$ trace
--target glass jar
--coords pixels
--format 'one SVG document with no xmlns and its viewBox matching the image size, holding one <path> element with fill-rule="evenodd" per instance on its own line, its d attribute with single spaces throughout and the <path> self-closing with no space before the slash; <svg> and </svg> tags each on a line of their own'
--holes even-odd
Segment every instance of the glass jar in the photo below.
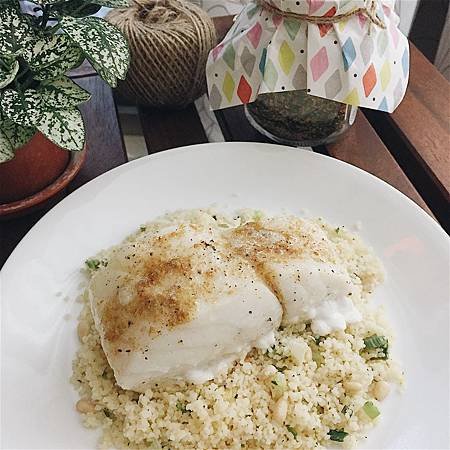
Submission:
<svg viewBox="0 0 450 450">
<path fill-rule="evenodd" d="M 246 116 L 253 127 L 262 134 L 275 142 L 300 147 L 316 146 L 333 142 L 352 125 L 356 117 L 357 107 L 310 95 L 304 90 L 262 94 L 252 103 L 247 104 L 245 108 Z"/>
</svg>

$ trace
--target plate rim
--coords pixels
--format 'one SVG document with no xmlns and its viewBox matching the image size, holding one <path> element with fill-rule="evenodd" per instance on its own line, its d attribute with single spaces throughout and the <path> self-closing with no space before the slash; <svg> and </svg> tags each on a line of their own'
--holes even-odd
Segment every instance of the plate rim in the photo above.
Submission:
<svg viewBox="0 0 450 450">
<path fill-rule="evenodd" d="M 361 176 L 366 176 L 374 182 L 379 183 L 389 190 L 394 195 L 398 195 L 424 219 L 433 228 L 435 233 L 439 234 L 444 239 L 450 240 L 450 238 L 440 224 L 404 193 L 380 178 L 363 169 L 346 162 L 327 155 L 320 154 L 309 150 L 270 143 L 246 142 L 222 142 L 194 144 L 186 146 L 172 148 L 160 152 L 147 155 L 125 163 L 111 169 L 99 175 L 78 188 L 65 197 L 42 216 L 27 232 L 22 238 L 8 257 L 0 271 L 0 274 L 6 273 L 18 250 L 23 244 L 34 229 L 45 219 L 55 211 L 64 206 L 65 202 L 70 198 L 85 190 L 90 188 L 91 184 L 98 182 L 105 177 L 110 176 L 115 173 L 125 170 L 132 166 L 139 165 L 145 161 L 169 157 L 175 153 L 188 152 L 197 149 L 201 150 L 202 148 L 219 149 L 224 146 L 235 147 L 241 146 L 249 148 L 254 147 L 251 151 L 256 151 L 257 147 L 264 148 L 281 149 L 285 151 L 300 152 L 307 157 L 315 158 L 319 160 L 326 161 L 339 166 L 346 167 L 346 170 L 354 171 Z"/>
<path fill-rule="evenodd" d="M 151 155 L 135 160 L 117 167 L 93 179 L 70 194 L 46 213 L 27 233 L 22 239 L 11 254 L 0 273 L 0 277 L 12 271 L 15 266 L 9 267 L 14 259 L 16 254 L 23 246 L 27 244 L 31 234 L 35 232 L 36 227 L 44 220 L 54 220 L 53 214 L 57 214 L 58 208 L 65 208 L 65 201 L 78 192 L 84 189 L 90 190 L 90 183 L 95 183 L 98 178 L 111 176 L 110 181 L 115 182 L 113 173 L 124 173 L 129 169 L 128 164 L 138 166 L 141 164 L 145 165 L 151 159 L 166 158 L 172 156 L 176 153 L 189 152 L 193 149 L 204 150 L 210 151 L 214 148 L 218 148 L 226 146 L 234 146 L 237 150 L 243 151 L 247 146 L 250 152 L 259 153 L 261 149 L 273 153 L 279 149 L 290 152 L 296 152 L 300 149 L 282 146 L 274 144 L 246 143 L 235 142 L 231 143 L 215 143 L 199 144 L 171 149 L 163 152 Z M 332 167 L 336 164 L 340 167 L 351 166 L 344 170 L 348 170 L 352 173 L 352 169 L 356 169 L 355 173 L 362 172 L 358 175 L 362 181 L 369 180 L 372 185 L 386 188 L 390 188 L 392 199 L 396 198 L 400 200 L 402 196 L 409 200 L 409 202 L 414 204 L 417 212 L 417 208 L 429 218 L 425 221 L 419 220 L 413 224 L 419 228 L 428 232 L 425 237 L 427 242 L 435 244 L 441 242 L 447 243 L 449 239 L 444 230 L 419 206 L 400 191 L 379 178 L 359 168 L 345 162 L 329 157 L 332 161 L 326 162 L 326 155 L 317 154 L 303 149 L 300 154 L 306 159 L 311 158 L 324 162 Z M 405 211 L 415 217 L 414 208 L 406 206 L 407 202 L 400 202 L 404 205 Z M 0 317 L 2 307 L 7 305 L 6 298 L 4 303 L 0 301 Z M 401 194 L 399 198 L 393 191 Z M 368 178 L 363 175 L 370 175 Z M 0 334 L 0 345 L 1 343 L 1 333 Z M 31 235 L 31 240 L 35 237 Z M 226 147 L 223 151 L 227 151 Z M 100 179 L 97 183 L 101 183 Z M 320 157 L 324 156 L 324 159 Z"/>
</svg>

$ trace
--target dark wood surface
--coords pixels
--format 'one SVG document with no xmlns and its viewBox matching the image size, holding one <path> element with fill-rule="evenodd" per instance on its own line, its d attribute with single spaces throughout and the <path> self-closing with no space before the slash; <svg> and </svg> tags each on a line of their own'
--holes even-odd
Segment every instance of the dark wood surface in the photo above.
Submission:
<svg viewBox="0 0 450 450">
<path fill-rule="evenodd" d="M 437 71 L 416 49 L 412 48 L 411 81 L 405 100 L 395 113 L 391 115 L 370 111 L 360 112 L 354 125 L 340 141 L 314 150 L 357 166 L 381 178 L 404 193 L 431 215 L 435 216 L 449 232 L 448 215 L 449 165 L 450 136 L 449 129 L 449 84 L 439 75 Z M 83 106 L 83 115 L 86 123 L 88 152 L 85 165 L 66 191 L 41 210 L 22 218 L 0 222 L 0 267 L 18 242 L 45 212 L 69 193 L 95 177 L 127 161 L 122 134 L 112 91 L 92 70 L 87 64 L 73 74 L 76 81 L 93 94 L 92 100 Z M 148 153 L 153 153 L 180 146 L 207 142 L 207 138 L 194 104 L 183 110 L 173 111 L 158 111 L 140 107 L 139 114 Z M 244 108 L 240 106 L 216 112 L 216 116 L 226 141 L 246 141 L 267 142 L 266 138 L 253 129 L 245 117 Z M 215 19 L 219 37 L 223 36 L 232 22 L 232 17 Z"/>
<path fill-rule="evenodd" d="M 99 175 L 127 161 L 126 155 L 116 109 L 111 89 L 97 76 L 89 76 L 75 80 L 82 86 L 93 94 L 93 99 L 82 107 L 83 114 L 86 126 L 88 147 L 86 160 L 82 169 L 67 189 L 49 203 L 45 204 L 41 209 L 29 215 L 19 218 L 0 222 L 0 267 L 3 265 L 9 255 L 22 238 L 29 230 L 47 211 L 75 189 Z"/>
<path fill-rule="evenodd" d="M 431 215 L 431 211 L 398 164 L 381 139 L 360 111 L 354 125 L 340 140 L 334 143 L 314 150 L 354 165 L 380 178 L 398 189 L 414 201 Z M 227 141 L 239 141 L 270 142 L 253 128 L 246 118 L 242 105 L 224 110 L 216 111 L 216 116 Z"/>
<path fill-rule="evenodd" d="M 83 78 L 76 79 L 77 83 L 92 94 L 92 100 L 80 106 L 86 127 L 87 155 L 87 160 L 78 175 L 69 186 L 70 192 L 94 178 L 111 169 L 128 161 L 116 107 L 111 88 L 98 76 L 87 76 Z"/>
<path fill-rule="evenodd" d="M 403 101 L 393 114 L 385 114 L 375 111 L 366 110 L 365 114 L 394 156 L 405 173 L 441 223 L 449 231 L 450 167 L 450 85 L 447 81 L 414 46 L 411 46 L 411 70 L 408 90 Z"/>
<path fill-rule="evenodd" d="M 334 158 L 344 161 L 360 168 L 374 175 L 390 184 L 406 195 L 420 206 L 431 215 L 432 214 L 430 210 L 411 182 L 402 170 L 381 139 L 361 112 L 359 112 L 354 125 L 338 142 L 326 146 L 327 153 Z"/>
<path fill-rule="evenodd" d="M 234 19 L 234 16 L 224 16 L 220 17 L 217 17 L 213 18 L 214 25 L 216 30 L 216 34 L 217 40 L 218 42 L 222 41 L 228 31 L 231 27 L 233 23 Z"/>
<path fill-rule="evenodd" d="M 148 108 L 139 108 L 139 114 L 143 133 L 147 146 L 147 150 L 149 154 L 177 147 L 208 142 L 206 135 L 196 109 L 193 104 L 184 109 L 172 111 L 156 110 Z"/>
</svg>

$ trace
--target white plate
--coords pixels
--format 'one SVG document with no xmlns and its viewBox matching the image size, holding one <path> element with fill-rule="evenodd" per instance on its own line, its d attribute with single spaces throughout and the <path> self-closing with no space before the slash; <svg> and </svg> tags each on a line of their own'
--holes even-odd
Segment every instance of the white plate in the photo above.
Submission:
<svg viewBox="0 0 450 450">
<path fill-rule="evenodd" d="M 335 224 L 350 227 L 358 221 L 362 222 L 361 234 L 375 249 L 384 262 L 388 276 L 386 283 L 375 293 L 376 300 L 385 303 L 397 333 L 395 353 L 405 367 L 407 384 L 404 392 L 390 397 L 384 404 L 381 421 L 360 448 L 427 448 L 448 448 L 449 388 L 449 314 L 448 295 L 449 241 L 443 230 L 416 205 L 396 190 L 367 173 L 333 159 L 301 150 L 272 145 L 234 143 L 196 146 L 169 151 L 135 161 L 108 172 L 79 189 L 56 206 L 31 230 L 14 251 L 2 270 L 2 320 L 1 441 L 3 448 L 71 448 L 86 449 L 95 447 L 97 434 L 82 427 L 74 406 L 77 397 L 69 383 L 72 359 L 78 346 L 75 329 L 79 305 L 74 302 L 80 283 L 79 270 L 86 258 L 103 248 L 118 242 L 142 223 L 167 211 L 218 204 L 233 208 L 250 207 L 298 213 L 305 209 Z"/>
</svg>

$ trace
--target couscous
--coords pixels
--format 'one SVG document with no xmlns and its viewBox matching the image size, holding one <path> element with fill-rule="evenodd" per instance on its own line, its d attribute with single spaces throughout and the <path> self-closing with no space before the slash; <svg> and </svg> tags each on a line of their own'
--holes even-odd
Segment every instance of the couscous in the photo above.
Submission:
<svg viewBox="0 0 450 450">
<path fill-rule="evenodd" d="M 324 261 L 328 259 L 347 272 L 355 287 L 352 303 L 361 320 L 350 320 L 340 328 L 318 332 L 321 328 L 313 320 L 297 321 L 283 321 L 274 334 L 274 339 L 266 349 L 253 348 L 212 379 L 196 384 L 187 379 L 154 381 L 146 385 L 142 392 L 122 389 L 118 384 L 104 352 L 87 293 L 82 297 L 83 305 L 77 331 L 82 344 L 74 361 L 72 381 L 81 396 L 75 408 L 83 415 L 83 422 L 89 428 L 102 428 L 101 448 L 165 449 L 311 449 L 329 445 L 330 441 L 346 448 L 354 447 L 357 443 L 377 421 L 382 409 L 380 402 L 386 398 L 394 385 L 402 383 L 402 375 L 390 354 L 393 336 L 384 318 L 383 309 L 370 306 L 370 294 L 383 279 L 383 270 L 380 262 L 359 238 L 342 227 L 330 226 L 320 219 L 312 221 L 301 219 L 302 225 L 323 241 Z M 243 211 L 231 217 L 212 211 L 197 210 L 172 214 L 144 225 L 124 242 L 136 242 L 143 233 L 158 232 L 165 226 L 188 222 L 207 223 L 224 230 L 232 230 L 243 225 L 266 220 L 260 211 Z M 101 265 L 107 265 L 114 252 L 110 249 L 87 261 L 88 277 L 92 277 Z"/>
</svg>

